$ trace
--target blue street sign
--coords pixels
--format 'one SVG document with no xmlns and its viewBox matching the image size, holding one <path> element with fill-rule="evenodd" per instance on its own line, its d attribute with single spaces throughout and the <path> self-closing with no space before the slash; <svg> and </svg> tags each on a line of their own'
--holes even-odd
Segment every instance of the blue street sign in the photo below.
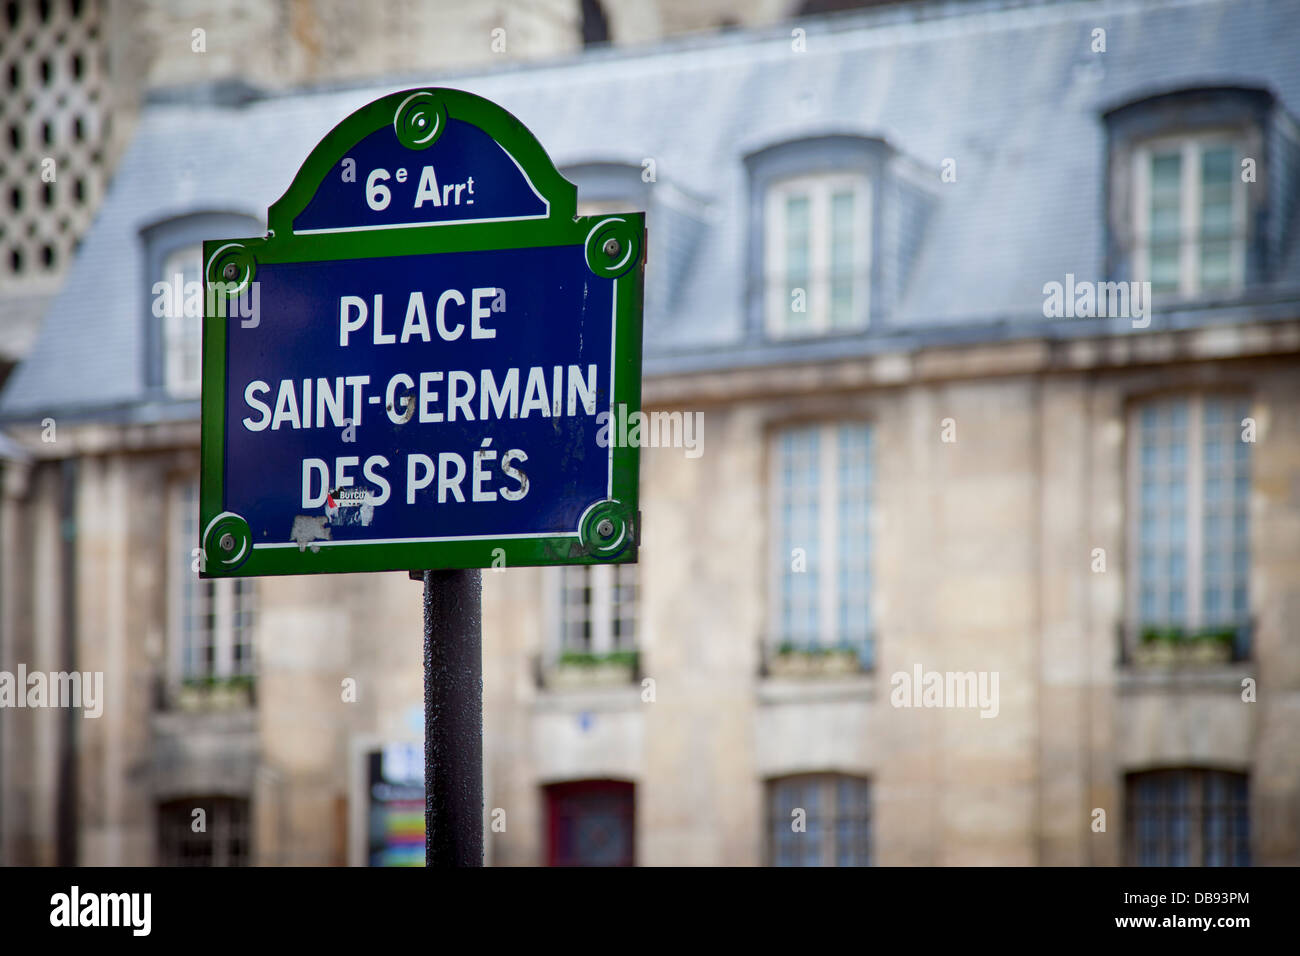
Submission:
<svg viewBox="0 0 1300 956">
<path fill-rule="evenodd" d="M 644 245 L 643 214 L 576 217 L 576 193 L 524 127 L 494 104 L 460 91 L 432 90 L 388 96 L 353 114 L 320 142 L 283 198 L 269 209 L 267 237 L 206 242 L 207 299 L 203 395 L 203 572 L 210 576 L 394 569 L 461 568 L 635 560 L 637 543 L 637 449 L 620 440 L 618 422 L 639 408 Z"/>
</svg>

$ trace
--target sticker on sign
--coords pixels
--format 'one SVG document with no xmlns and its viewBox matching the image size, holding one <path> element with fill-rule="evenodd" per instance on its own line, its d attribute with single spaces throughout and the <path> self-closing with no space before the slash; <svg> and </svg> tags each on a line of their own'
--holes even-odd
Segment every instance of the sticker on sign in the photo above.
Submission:
<svg viewBox="0 0 1300 956">
<path fill-rule="evenodd" d="M 578 218 L 575 187 L 562 178 L 536 139 L 502 108 L 464 91 L 434 89 L 400 92 L 367 105 L 342 122 L 313 150 L 285 195 L 269 209 L 267 236 L 206 242 L 201 485 L 202 574 L 209 577 L 378 570 L 456 568 L 635 561 L 639 541 L 638 449 L 598 440 L 601 424 L 618 407 L 639 408 L 645 226 L 642 212 Z M 257 321 L 239 321 L 249 287 L 256 289 Z"/>
</svg>

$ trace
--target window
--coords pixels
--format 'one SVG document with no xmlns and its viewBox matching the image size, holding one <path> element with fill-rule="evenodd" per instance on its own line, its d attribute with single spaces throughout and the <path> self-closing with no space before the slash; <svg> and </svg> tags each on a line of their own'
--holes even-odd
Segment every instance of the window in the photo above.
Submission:
<svg viewBox="0 0 1300 956">
<path fill-rule="evenodd" d="M 598 564 L 560 567 L 554 570 L 554 587 L 548 589 L 548 607 L 546 615 L 553 623 L 546 653 L 539 658 L 536 674 L 538 688 L 554 690 L 631 685 L 640 673 L 637 643 L 637 564 Z"/>
<path fill-rule="evenodd" d="M 164 382 L 167 393 L 175 397 L 197 397 L 201 390 L 202 316 L 186 305 L 189 290 L 202 287 L 200 281 L 202 272 L 201 245 L 189 245 L 173 252 L 165 258 L 161 280 L 170 289 L 177 290 L 169 296 L 164 316 Z"/>
<path fill-rule="evenodd" d="M 580 12 L 581 16 L 581 28 L 582 40 L 584 47 L 603 45 L 609 42 L 609 30 L 607 18 L 601 4 L 598 0 L 581 0 Z"/>
<path fill-rule="evenodd" d="M 159 807 L 159 864 L 165 866 L 247 866 L 250 861 L 250 827 L 249 800 L 221 796 L 168 801 Z M 204 825 L 195 831 L 200 819 Z"/>
<path fill-rule="evenodd" d="M 250 678 L 254 674 L 253 629 L 256 599 L 255 580 L 248 578 L 201 579 L 195 569 L 200 539 L 197 482 L 189 481 L 174 488 L 174 534 L 171 585 L 175 642 L 173 653 L 175 675 L 183 682 L 242 679 Z"/>
<path fill-rule="evenodd" d="M 602 656 L 636 651 L 637 568 L 635 564 L 565 566 L 561 570 L 561 654 L 593 654 Z"/>
<path fill-rule="evenodd" d="M 870 606 L 870 510 L 872 435 L 870 427 L 862 422 L 794 427 L 779 432 L 774 439 L 772 484 L 775 502 L 772 566 L 775 580 L 771 613 L 778 649 L 849 648 L 856 652 L 863 668 L 870 669 L 873 655 Z"/>
<path fill-rule="evenodd" d="M 871 866 L 871 818 L 870 785 L 867 779 L 837 774 L 798 775 L 770 781 L 766 784 L 769 827 L 768 864 L 776 866 Z"/>
<path fill-rule="evenodd" d="M 145 323 L 145 382 L 154 400 L 193 399 L 201 394 L 202 325 L 206 292 L 202 274 L 202 244 L 205 237 L 216 235 L 259 235 L 265 228 L 255 219 L 235 213 L 206 212 L 165 219 L 144 228 L 140 234 L 144 254 L 143 289 L 147 304 L 140 317 Z"/>
<path fill-rule="evenodd" d="M 1169 299 L 1202 296 L 1229 297 L 1253 286 L 1283 278 L 1294 231 L 1289 225 L 1297 187 L 1285 170 L 1294 169 L 1300 149 L 1294 122 L 1269 90 L 1240 86 L 1177 89 L 1120 105 L 1104 113 L 1108 144 L 1106 268 L 1111 280 L 1150 281 L 1153 294 Z"/>
<path fill-rule="evenodd" d="M 1140 147 L 1135 153 L 1135 272 L 1139 281 L 1150 280 L 1153 293 L 1186 296 L 1239 289 L 1244 283 L 1247 239 L 1247 209 L 1245 187 L 1241 177 L 1241 150 L 1230 134 L 1158 139 Z"/>
<path fill-rule="evenodd" d="M 1133 410 L 1131 422 L 1130 530 L 1135 547 L 1131 549 L 1130 622 L 1136 629 L 1156 628 L 1201 631 L 1212 628 L 1244 628 L 1249 621 L 1249 548 L 1250 442 L 1244 441 L 1242 420 L 1250 413 L 1247 399 L 1233 396 L 1190 396 L 1147 401 Z M 1245 651 L 1238 642 L 1237 656 Z"/>
<path fill-rule="evenodd" d="M 1140 866 L 1250 866 L 1250 838 L 1248 780 L 1245 774 L 1192 769 L 1152 771 L 1130 774 L 1127 781 L 1127 800 L 1128 864 Z"/>
<path fill-rule="evenodd" d="M 776 182 L 768 188 L 765 221 L 768 333 L 774 337 L 801 336 L 864 328 L 868 324 L 869 308 L 870 243 L 869 238 L 870 196 L 865 177 L 848 173 L 792 178 Z"/>
<path fill-rule="evenodd" d="M 750 344 L 784 361 L 789 348 L 799 348 L 825 335 L 863 337 L 867 330 L 884 329 L 896 318 L 941 192 L 935 185 L 938 177 L 928 164 L 899 152 L 883 139 L 849 134 L 828 134 L 773 142 L 744 155 L 748 184 L 744 298 L 745 332 Z"/>
<path fill-rule="evenodd" d="M 548 866 L 632 866 L 634 862 L 634 785 L 626 782 L 597 780 L 550 785 L 545 788 L 548 814 Z"/>
</svg>

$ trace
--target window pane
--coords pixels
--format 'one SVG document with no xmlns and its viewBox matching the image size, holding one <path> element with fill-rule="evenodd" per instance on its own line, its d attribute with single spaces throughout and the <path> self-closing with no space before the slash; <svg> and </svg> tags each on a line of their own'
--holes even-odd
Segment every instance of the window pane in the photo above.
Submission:
<svg viewBox="0 0 1300 956">
<path fill-rule="evenodd" d="M 174 251 L 164 262 L 162 280 L 168 288 L 177 290 L 167 297 L 164 325 L 164 382 L 169 393 L 178 397 L 193 397 L 199 394 L 201 382 L 202 307 L 195 308 L 192 293 L 198 292 L 198 302 L 202 302 L 202 253 L 200 244 Z"/>
<path fill-rule="evenodd" d="M 838 866 L 867 866 L 871 864 L 870 853 L 870 793 L 868 781 L 849 777 L 840 777 L 837 782 L 838 804 L 837 809 L 836 861 Z"/>
<path fill-rule="evenodd" d="M 795 328 L 808 325 L 811 293 L 811 235 L 810 226 L 811 204 L 808 195 L 791 195 L 786 198 L 785 209 L 785 275 L 783 291 L 783 307 L 788 309 L 788 323 Z M 797 290 L 803 290 L 805 311 L 794 311 L 792 305 Z"/>
<path fill-rule="evenodd" d="M 855 196 L 851 190 L 836 191 L 831 198 L 830 275 L 830 322 L 833 327 L 844 327 L 856 324 L 854 311 L 855 257 Z"/>
<path fill-rule="evenodd" d="M 618 651 L 633 651 L 636 647 L 637 569 L 636 564 L 621 564 L 613 566 L 614 578 L 614 592 L 611 599 L 612 615 L 613 650 Z"/>
<path fill-rule="evenodd" d="M 869 518 L 872 434 L 869 426 L 862 424 L 841 425 L 837 430 L 837 572 L 838 637 L 840 644 L 855 649 L 865 669 L 872 666 L 870 603 L 870 539 Z"/>
<path fill-rule="evenodd" d="M 561 606 L 561 651 L 575 653 L 589 653 L 592 649 L 592 621 L 593 597 L 590 565 L 565 566 L 561 569 L 562 581 Z"/>
<path fill-rule="evenodd" d="M 1154 154 L 1151 159 L 1148 252 L 1150 276 L 1153 292 L 1177 292 L 1179 281 L 1179 258 L 1181 234 L 1181 179 L 1182 161 L 1180 152 L 1172 151 Z"/>
<path fill-rule="evenodd" d="M 233 595 L 232 622 L 232 637 L 231 646 L 233 659 L 231 663 L 230 673 L 238 676 L 251 676 L 254 671 L 253 644 L 253 626 L 255 594 L 255 584 L 252 579 L 238 578 L 229 581 Z"/>
<path fill-rule="evenodd" d="M 1206 148 L 1201 154 L 1201 183 L 1200 210 L 1201 230 L 1199 256 L 1200 285 L 1202 289 L 1227 288 L 1232 282 L 1233 197 L 1235 178 L 1235 151 L 1229 146 Z"/>
<path fill-rule="evenodd" d="M 819 554 L 820 435 L 817 427 L 790 429 L 780 435 L 776 444 L 778 486 L 776 490 L 777 500 L 776 566 L 780 568 L 778 642 L 803 647 L 820 644 L 819 591 L 821 577 Z M 803 549 L 805 570 L 795 571 L 795 549 Z"/>
<path fill-rule="evenodd" d="M 1148 404 L 1140 411 L 1138 498 L 1137 502 L 1138 558 L 1135 570 L 1138 576 L 1139 624 L 1157 626 L 1180 626 L 1186 623 L 1187 552 L 1186 535 L 1187 519 L 1186 471 L 1187 463 L 1187 400 L 1167 400 Z"/>
<path fill-rule="evenodd" d="M 1247 623 L 1246 595 L 1248 590 L 1249 534 L 1248 512 L 1250 480 L 1250 443 L 1241 440 L 1241 421 L 1248 412 L 1247 402 L 1237 397 L 1211 396 L 1205 399 L 1202 432 L 1203 507 L 1202 526 L 1203 557 L 1202 580 L 1203 624 L 1208 627 L 1241 626 Z"/>
<path fill-rule="evenodd" d="M 188 482 L 181 487 L 178 497 L 176 571 L 180 603 L 181 679 L 198 679 L 213 676 L 214 670 L 215 581 L 201 579 L 194 569 L 194 552 L 199 546 L 198 486 L 196 482 Z"/>
</svg>

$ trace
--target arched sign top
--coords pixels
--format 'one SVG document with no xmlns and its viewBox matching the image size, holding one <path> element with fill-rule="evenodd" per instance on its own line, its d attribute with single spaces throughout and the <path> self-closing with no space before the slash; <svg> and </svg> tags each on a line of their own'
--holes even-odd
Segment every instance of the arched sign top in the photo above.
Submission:
<svg viewBox="0 0 1300 956">
<path fill-rule="evenodd" d="M 277 237 L 536 220 L 572 220 L 576 213 L 576 187 L 562 177 L 540 143 L 520 121 L 500 106 L 468 92 L 442 88 L 404 90 L 372 102 L 351 114 L 326 135 L 306 159 L 287 192 L 269 208 L 268 226 Z"/>
</svg>

